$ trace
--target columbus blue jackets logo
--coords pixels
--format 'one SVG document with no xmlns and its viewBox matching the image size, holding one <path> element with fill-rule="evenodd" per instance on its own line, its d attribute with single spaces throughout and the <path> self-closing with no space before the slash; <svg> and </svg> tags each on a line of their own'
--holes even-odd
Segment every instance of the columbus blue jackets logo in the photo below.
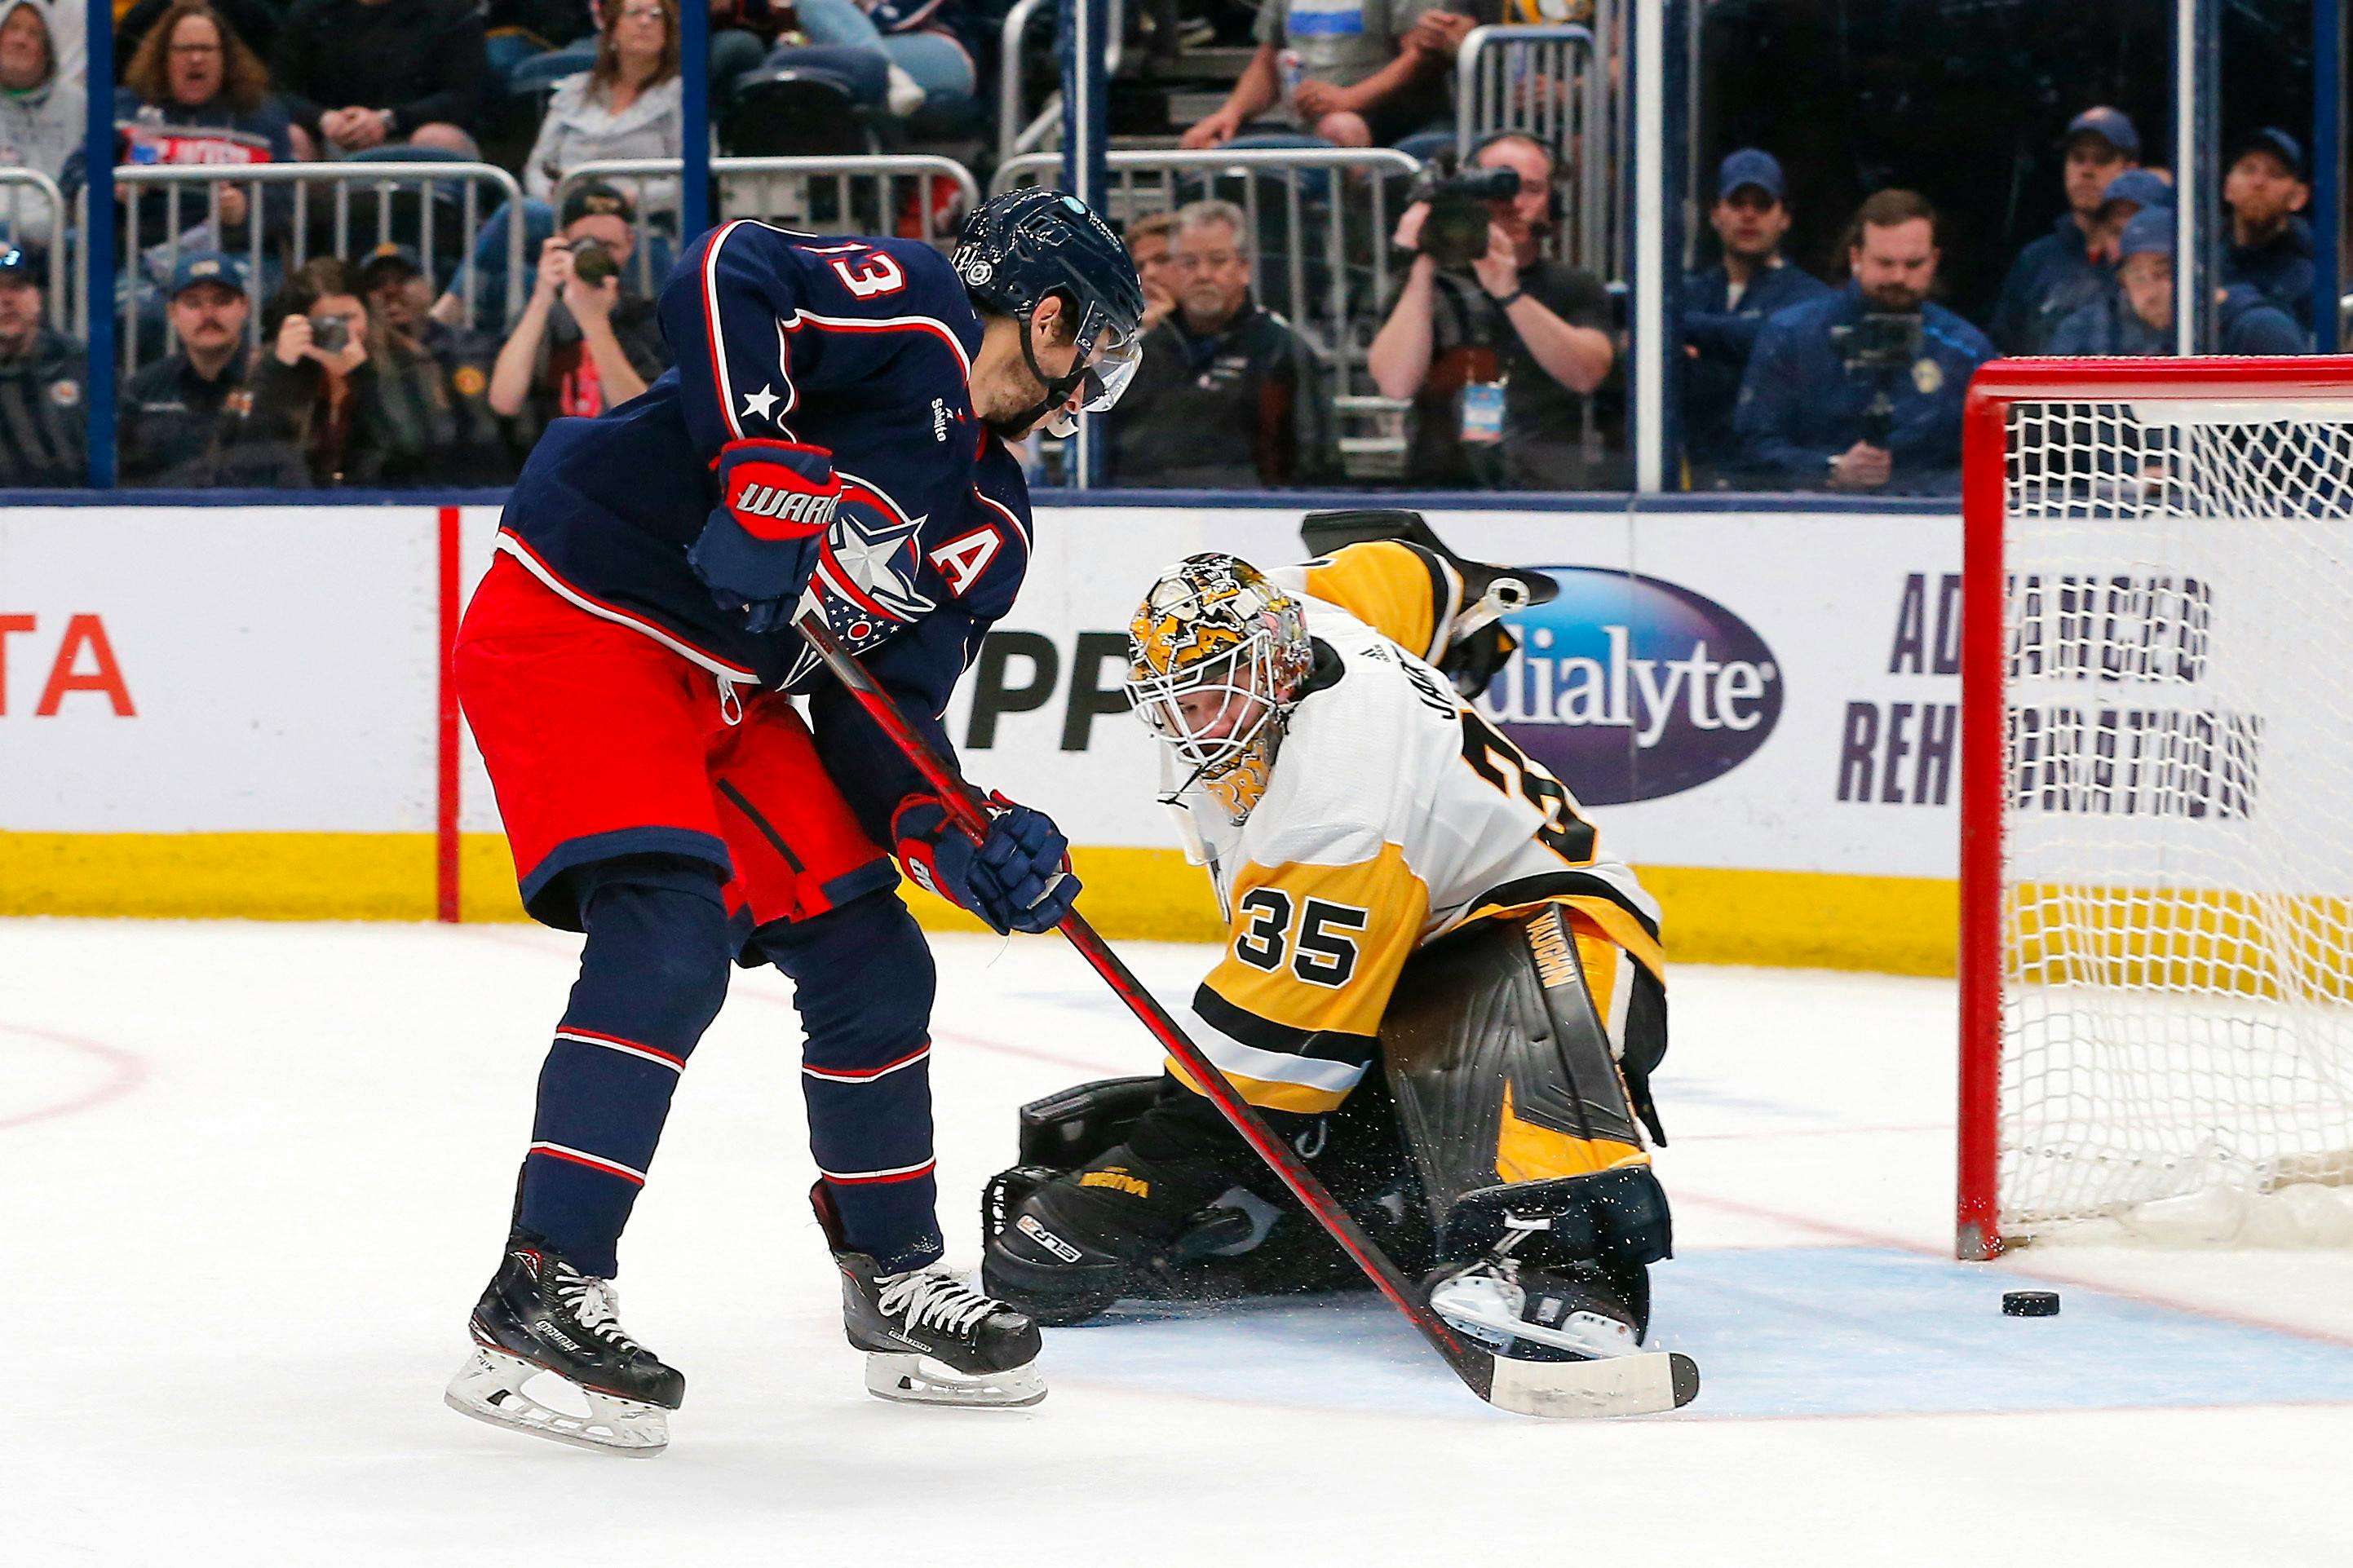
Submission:
<svg viewBox="0 0 2353 1568">
<path fill-rule="evenodd" d="M 852 651 L 863 651 L 936 607 L 934 602 L 915 588 L 919 565 L 916 540 L 925 518 L 907 518 L 885 492 L 861 479 L 841 473 L 841 495 L 817 565 L 795 616 L 817 614 Z"/>
</svg>

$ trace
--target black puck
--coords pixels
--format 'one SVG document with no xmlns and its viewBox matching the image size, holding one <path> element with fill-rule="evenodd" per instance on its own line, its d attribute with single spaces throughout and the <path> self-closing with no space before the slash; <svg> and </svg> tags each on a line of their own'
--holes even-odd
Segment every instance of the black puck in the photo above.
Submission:
<svg viewBox="0 0 2353 1568">
<path fill-rule="evenodd" d="M 2060 1296 L 2055 1292 L 2038 1290 L 2017 1290 L 2004 1293 L 2001 1300 L 2001 1310 L 2004 1315 L 2015 1317 L 2047 1317 L 2059 1315 L 2061 1309 Z"/>
</svg>

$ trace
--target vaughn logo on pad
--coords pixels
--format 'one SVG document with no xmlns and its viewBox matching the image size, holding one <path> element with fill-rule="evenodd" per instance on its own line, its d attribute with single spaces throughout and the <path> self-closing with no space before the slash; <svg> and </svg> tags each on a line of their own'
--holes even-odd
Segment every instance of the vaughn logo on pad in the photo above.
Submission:
<svg viewBox="0 0 2353 1568">
<path fill-rule="evenodd" d="M 1521 647 L 1477 705 L 1528 754 L 1546 764 L 1587 805 L 1605 805 L 1671 795 L 1722 776 L 1759 749 L 1778 721 L 1784 694 L 1779 667 L 1763 639 L 1734 612 L 1686 588 L 1637 574 L 1583 567 L 1542 568 L 1561 585 L 1558 598 L 1510 618 Z"/>
</svg>

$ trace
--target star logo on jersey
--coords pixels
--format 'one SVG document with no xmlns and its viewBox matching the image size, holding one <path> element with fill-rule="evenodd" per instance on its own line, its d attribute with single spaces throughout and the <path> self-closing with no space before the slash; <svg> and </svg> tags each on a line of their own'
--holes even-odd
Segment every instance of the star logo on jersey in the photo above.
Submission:
<svg viewBox="0 0 2353 1568">
<path fill-rule="evenodd" d="M 796 615 L 817 614 L 852 651 L 863 649 L 935 608 L 934 602 L 915 589 L 914 578 L 920 565 L 914 543 L 926 518 L 907 519 L 887 495 L 867 483 L 844 474 L 841 501 Z"/>
<path fill-rule="evenodd" d="M 771 385 L 764 385 L 760 392 L 745 396 L 743 417 L 747 419 L 756 417 L 774 421 L 773 407 L 780 400 Z"/>
</svg>

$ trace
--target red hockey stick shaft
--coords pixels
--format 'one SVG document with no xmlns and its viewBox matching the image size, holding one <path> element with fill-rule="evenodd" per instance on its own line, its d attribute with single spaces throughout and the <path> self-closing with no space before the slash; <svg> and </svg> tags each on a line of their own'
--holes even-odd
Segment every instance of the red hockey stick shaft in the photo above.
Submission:
<svg viewBox="0 0 2353 1568">
<path fill-rule="evenodd" d="M 1176 1060 L 1179 1062 L 1226 1119 L 1382 1293 L 1482 1399 L 1491 1397 L 1493 1362 L 1466 1347 L 1430 1306 L 1422 1293 L 1330 1194 L 1324 1186 L 1075 910 L 1057 928 Z M 820 622 L 812 616 L 798 623 L 799 631 L 832 673 L 936 791 L 955 825 L 976 842 L 986 837 L 989 817 L 982 798 L 909 723 L 895 701 Z"/>
</svg>

